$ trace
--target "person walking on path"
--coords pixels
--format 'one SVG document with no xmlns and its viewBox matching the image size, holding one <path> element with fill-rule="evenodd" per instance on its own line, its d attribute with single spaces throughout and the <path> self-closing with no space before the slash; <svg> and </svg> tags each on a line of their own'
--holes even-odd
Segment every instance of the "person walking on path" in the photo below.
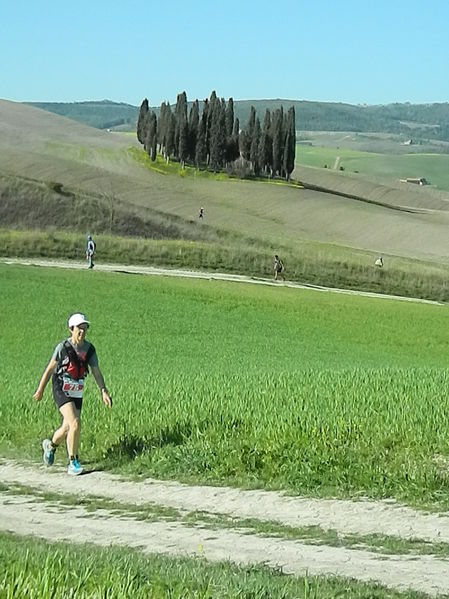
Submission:
<svg viewBox="0 0 449 599">
<path fill-rule="evenodd" d="M 86 256 L 88 263 L 88 268 L 91 269 L 94 267 L 93 258 L 95 252 L 96 246 L 96 245 L 91 236 L 92 235 L 88 235 L 87 237 Z"/>
<path fill-rule="evenodd" d="M 60 426 L 54 433 L 51 439 L 46 439 L 42 442 L 43 456 L 43 462 L 48 466 L 53 465 L 56 448 L 65 440 L 69 459 L 68 474 L 77 475 L 82 473 L 83 468 L 79 461 L 78 454 L 80 439 L 81 413 L 85 378 L 90 370 L 100 390 L 102 400 L 108 408 L 112 408 L 112 400 L 106 388 L 103 376 L 99 368 L 95 347 L 84 338 L 90 323 L 82 313 L 75 313 L 70 316 L 67 323 L 71 336 L 57 345 L 39 383 L 38 387 L 33 396 L 33 400 L 40 401 L 50 377 L 52 378 L 52 389 L 54 401 L 62 417 L 62 422 Z"/>
<path fill-rule="evenodd" d="M 277 254 L 276 256 L 275 254 L 274 269 L 274 278 L 277 282 L 278 278 L 279 274 L 285 282 L 284 269 L 284 265 L 282 261 Z"/>
</svg>

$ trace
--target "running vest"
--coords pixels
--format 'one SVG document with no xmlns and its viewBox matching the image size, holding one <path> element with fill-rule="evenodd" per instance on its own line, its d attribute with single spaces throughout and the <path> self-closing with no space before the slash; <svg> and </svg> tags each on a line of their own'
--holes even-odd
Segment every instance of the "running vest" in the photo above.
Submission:
<svg viewBox="0 0 449 599">
<path fill-rule="evenodd" d="M 89 371 L 88 367 L 88 363 L 95 350 L 94 346 L 90 344 L 84 360 L 79 356 L 68 340 L 64 340 L 61 353 L 61 357 L 55 374 L 61 384 L 63 392 L 69 397 L 78 398 L 82 398 L 84 387 L 84 379 L 87 375 Z"/>
</svg>

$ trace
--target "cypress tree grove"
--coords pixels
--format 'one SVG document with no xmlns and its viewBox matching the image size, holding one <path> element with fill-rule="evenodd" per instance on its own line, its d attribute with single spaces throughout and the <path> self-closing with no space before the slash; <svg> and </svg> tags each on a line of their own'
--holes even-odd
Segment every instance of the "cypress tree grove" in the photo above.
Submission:
<svg viewBox="0 0 449 599">
<path fill-rule="evenodd" d="M 197 168 L 210 166 L 216 172 L 225 168 L 230 172 L 239 172 L 240 176 L 247 176 L 249 163 L 254 174 L 260 174 L 290 178 L 294 168 L 296 147 L 296 134 L 295 111 L 292 106 L 285 115 L 282 105 L 272 113 L 266 109 L 262 128 L 254 106 L 250 107 L 249 119 L 245 128 L 240 132 L 239 118 L 235 118 L 233 97 L 229 98 L 228 102 L 217 97 L 216 92 L 212 91 L 209 99 L 203 99 L 201 112 L 198 99 L 192 103 L 189 114 L 186 92 L 178 94 L 174 111 L 169 102 L 162 102 L 158 117 L 149 107 L 148 98 L 144 99 L 140 107 L 137 123 L 137 138 L 154 162 L 157 152 L 161 153 L 167 162 L 173 157 L 180 162 L 183 169 L 186 163 L 195 164 Z M 242 161 L 236 163 L 240 155 Z"/>
</svg>

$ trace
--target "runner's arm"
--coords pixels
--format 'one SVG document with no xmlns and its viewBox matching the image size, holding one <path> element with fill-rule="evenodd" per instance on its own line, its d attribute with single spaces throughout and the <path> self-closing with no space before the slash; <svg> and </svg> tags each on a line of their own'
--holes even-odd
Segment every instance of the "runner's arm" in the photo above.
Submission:
<svg viewBox="0 0 449 599">
<path fill-rule="evenodd" d="M 112 407 L 112 399 L 108 393 L 105 384 L 103 376 L 98 366 L 91 366 L 91 371 L 94 378 L 101 392 L 102 399 L 105 405 L 110 408 Z"/>
<path fill-rule="evenodd" d="M 51 359 L 48 364 L 42 376 L 37 389 L 33 395 L 33 399 L 39 401 L 42 399 L 45 388 L 51 376 L 55 370 L 57 366 L 57 360 Z"/>
</svg>

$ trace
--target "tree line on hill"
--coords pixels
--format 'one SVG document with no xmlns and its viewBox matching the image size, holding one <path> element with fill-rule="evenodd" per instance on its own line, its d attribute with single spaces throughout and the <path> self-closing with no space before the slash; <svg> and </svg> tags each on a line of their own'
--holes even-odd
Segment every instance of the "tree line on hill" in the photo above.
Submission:
<svg viewBox="0 0 449 599">
<path fill-rule="evenodd" d="M 272 115 L 285 103 L 294 107 L 296 114 L 301 116 L 295 129 L 303 131 L 334 131 L 381 132 L 403 136 L 403 139 L 449 141 L 449 103 L 418 104 L 400 103 L 384 105 L 354 105 L 342 103 L 320 102 L 297 100 L 268 99 L 263 100 L 234 100 L 234 113 L 241 123 L 247 123 L 252 107 L 262 116 L 268 108 Z M 127 104 L 105 100 L 97 102 L 51 103 L 36 102 L 28 104 L 101 129 L 113 128 L 130 131 L 135 130 L 139 107 Z M 159 107 L 153 107 L 154 112 L 159 115 Z M 188 102 L 189 111 L 192 103 Z"/>
<path fill-rule="evenodd" d="M 189 111 L 186 92 L 178 94 L 176 104 L 173 109 L 169 102 L 162 102 L 158 114 L 149 107 L 148 98 L 144 99 L 140 107 L 137 123 L 137 137 L 153 162 L 159 153 L 167 162 L 172 159 L 179 161 L 183 169 L 187 163 L 198 168 L 207 168 L 215 172 L 226 170 L 229 174 L 241 177 L 254 176 L 282 177 L 288 180 L 295 165 L 296 137 L 295 110 L 293 106 L 285 113 L 282 105 L 272 112 L 266 109 L 262 125 L 253 105 L 251 106 L 247 123 L 241 128 L 239 120 L 234 113 L 234 102 L 232 98 L 227 101 L 218 98 L 214 90 L 209 99 L 205 99 L 201 104 L 196 99 L 191 105 Z"/>
<path fill-rule="evenodd" d="M 68 103 L 50 102 L 31 102 L 30 105 L 63 116 L 90 126 L 102 129 L 115 128 L 121 127 L 128 130 L 133 130 L 135 126 L 138 108 L 129 104 L 112 102 L 107 100 L 93 102 L 92 101 Z"/>
</svg>

